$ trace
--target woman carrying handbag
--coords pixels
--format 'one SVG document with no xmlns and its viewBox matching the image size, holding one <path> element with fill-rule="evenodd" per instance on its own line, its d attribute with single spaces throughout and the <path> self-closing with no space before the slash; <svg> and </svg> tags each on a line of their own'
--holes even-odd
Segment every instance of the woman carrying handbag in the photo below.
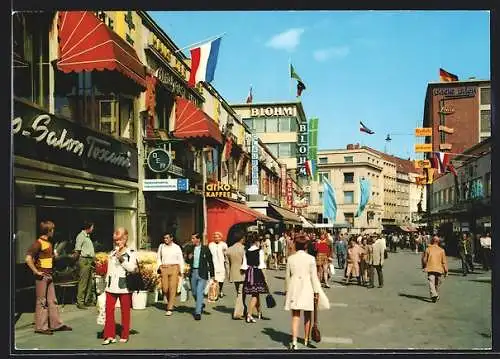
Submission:
<svg viewBox="0 0 500 359">
<path fill-rule="evenodd" d="M 329 301 L 321 286 L 317 273 L 316 261 L 314 257 L 306 253 L 307 239 L 304 235 L 299 235 L 295 237 L 295 248 L 296 252 L 288 257 L 285 280 L 285 288 L 286 293 L 285 302 L 285 310 L 292 310 L 292 340 L 289 346 L 289 350 L 296 350 L 300 319 L 300 312 L 304 311 L 304 346 L 311 347 L 310 343 L 311 325 L 311 315 L 315 308 L 315 303 L 317 303 L 317 309 L 329 309 Z M 315 323 L 316 325 L 315 334 L 320 333 L 317 324 L 317 316 L 315 316 Z"/>
</svg>

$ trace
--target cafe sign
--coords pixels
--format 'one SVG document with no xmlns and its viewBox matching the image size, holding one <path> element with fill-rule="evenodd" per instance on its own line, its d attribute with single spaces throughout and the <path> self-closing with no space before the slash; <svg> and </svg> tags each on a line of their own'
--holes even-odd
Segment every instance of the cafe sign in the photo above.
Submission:
<svg viewBox="0 0 500 359">
<path fill-rule="evenodd" d="M 108 135 L 95 131 L 71 121 L 57 117 L 42 110 L 25 103 L 20 100 L 14 99 L 14 117 L 11 121 L 15 155 L 39 161 L 51 163 L 88 172 L 106 176 L 127 179 L 136 181 L 138 177 L 137 161 L 137 148 L 132 145 L 122 142 Z"/>
<path fill-rule="evenodd" d="M 206 197 L 217 198 L 232 198 L 232 193 L 233 189 L 232 185 L 218 182 L 216 183 L 207 183 L 205 186 L 205 195 Z"/>
<path fill-rule="evenodd" d="M 298 138 L 297 143 L 297 174 L 300 176 L 307 176 L 306 166 L 308 151 L 308 125 L 307 120 L 299 124 Z"/>
</svg>

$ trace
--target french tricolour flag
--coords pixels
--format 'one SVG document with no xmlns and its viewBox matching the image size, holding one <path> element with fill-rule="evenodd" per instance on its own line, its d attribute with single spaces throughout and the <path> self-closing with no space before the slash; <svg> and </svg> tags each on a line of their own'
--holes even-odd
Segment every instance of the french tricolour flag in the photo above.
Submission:
<svg viewBox="0 0 500 359">
<path fill-rule="evenodd" d="M 188 85 L 191 87 L 195 87 L 198 82 L 203 81 L 209 83 L 213 80 L 217 61 L 221 38 L 218 38 L 214 40 L 197 47 L 190 50 L 191 56 L 191 71 Z"/>
</svg>

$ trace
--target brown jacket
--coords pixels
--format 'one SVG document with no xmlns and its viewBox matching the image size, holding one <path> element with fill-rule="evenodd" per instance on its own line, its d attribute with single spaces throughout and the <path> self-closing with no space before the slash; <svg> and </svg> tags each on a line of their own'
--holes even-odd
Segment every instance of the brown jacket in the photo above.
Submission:
<svg viewBox="0 0 500 359">
<path fill-rule="evenodd" d="M 425 271 L 427 272 L 448 273 L 448 268 L 446 255 L 444 250 L 436 244 L 431 244 L 422 255 L 422 265 Z"/>
</svg>

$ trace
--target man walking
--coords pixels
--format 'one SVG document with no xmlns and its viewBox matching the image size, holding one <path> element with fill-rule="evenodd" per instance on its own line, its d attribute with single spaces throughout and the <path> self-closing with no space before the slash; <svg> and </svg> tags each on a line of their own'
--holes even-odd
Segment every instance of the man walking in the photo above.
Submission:
<svg viewBox="0 0 500 359">
<path fill-rule="evenodd" d="M 51 335 L 56 331 L 71 331 L 72 328 L 64 324 L 60 318 L 52 275 L 54 252 L 53 254 L 52 238 L 54 234 L 55 224 L 50 221 L 43 221 L 40 225 L 40 236 L 32 245 L 28 250 L 25 259 L 26 263 L 33 273 L 35 277 L 35 290 L 36 294 L 35 317 L 35 333 L 47 335 Z"/>
<path fill-rule="evenodd" d="M 86 310 L 88 306 L 94 305 L 94 299 L 93 276 L 95 268 L 95 255 L 94 246 L 90 236 L 94 229 L 94 224 L 91 222 L 85 221 L 82 227 L 82 231 L 76 236 L 75 253 L 75 257 L 77 258 L 79 267 L 79 278 L 77 294 L 77 308 L 84 310 Z"/>
<path fill-rule="evenodd" d="M 163 295 L 167 300 L 166 316 L 171 316 L 174 307 L 179 280 L 181 280 L 184 269 L 184 260 L 182 250 L 174 241 L 174 236 L 170 233 L 166 233 L 163 237 L 164 243 L 160 244 L 157 254 L 157 264 L 161 277 L 162 289 Z"/>
<path fill-rule="evenodd" d="M 444 249 L 439 246 L 440 238 L 436 235 L 432 237 L 432 241 L 422 256 L 422 265 L 425 272 L 427 272 L 430 294 L 431 298 L 434 303 L 439 300 L 439 288 L 441 284 L 443 273 L 446 278 L 448 274 L 447 258 Z"/>
<path fill-rule="evenodd" d="M 195 320 L 201 320 L 201 315 L 204 305 L 204 290 L 210 275 L 211 281 L 215 274 L 213 262 L 211 253 L 207 246 L 201 244 L 201 240 L 198 233 L 194 233 L 191 237 L 192 243 L 193 243 L 192 252 L 188 253 L 188 263 L 191 269 L 190 274 L 192 294 L 196 304 L 195 306 L 194 317 Z"/>
<path fill-rule="evenodd" d="M 378 288 L 382 288 L 384 284 L 383 274 L 382 267 L 383 269 L 384 258 L 385 244 L 382 235 L 375 240 L 373 247 L 373 252 L 371 262 L 370 264 L 374 267 L 377 273 L 378 283 Z M 374 276 L 372 275 L 370 286 L 372 289 L 374 286 Z"/>
<path fill-rule="evenodd" d="M 244 247 L 245 237 L 242 231 L 237 231 L 235 235 L 236 242 L 228 249 L 227 254 L 229 265 L 229 279 L 231 283 L 234 283 L 237 296 L 236 297 L 235 305 L 233 313 L 233 319 L 237 320 L 240 319 L 244 319 L 246 315 L 246 307 L 243 293 L 244 273 L 241 269 L 245 254 L 245 245 Z"/>
<path fill-rule="evenodd" d="M 342 234 L 337 242 L 336 241 L 335 247 L 336 257 L 337 255 L 338 267 L 339 269 L 343 269 L 346 261 L 347 245 L 343 235 Z"/>
<path fill-rule="evenodd" d="M 483 268 L 485 271 L 489 271 L 491 267 L 491 238 L 490 233 L 484 233 L 480 238 L 480 245 L 482 250 L 483 262 Z"/>
<path fill-rule="evenodd" d="M 474 267 L 472 261 L 472 245 L 470 239 L 466 233 L 462 233 L 462 237 L 459 242 L 459 255 L 461 260 L 463 277 L 469 273 L 473 273 Z"/>
</svg>

